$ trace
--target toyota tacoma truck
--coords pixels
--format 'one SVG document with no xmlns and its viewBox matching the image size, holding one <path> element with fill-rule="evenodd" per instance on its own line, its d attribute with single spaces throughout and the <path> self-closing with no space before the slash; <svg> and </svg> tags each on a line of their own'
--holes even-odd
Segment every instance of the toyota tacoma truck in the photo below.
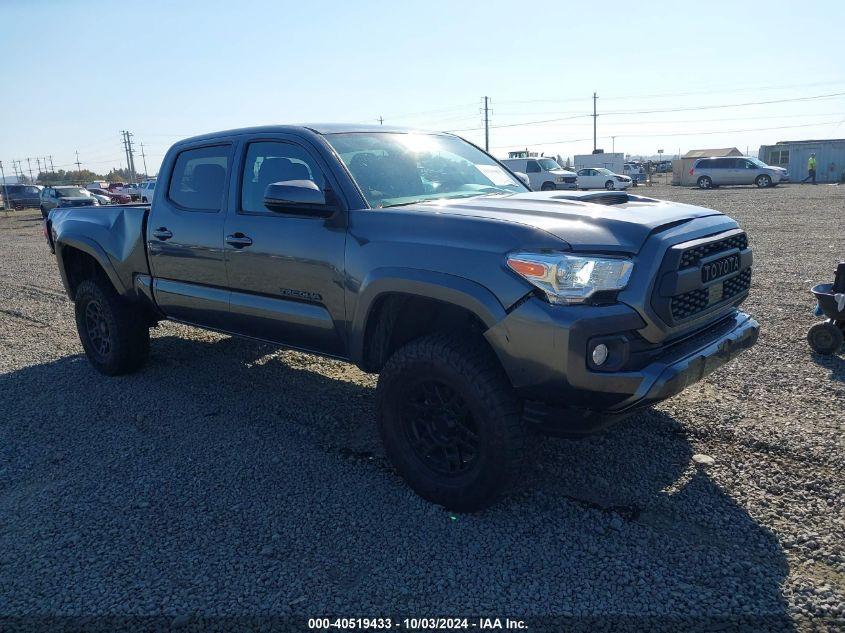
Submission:
<svg viewBox="0 0 845 633">
<path fill-rule="evenodd" d="M 136 371 L 148 360 L 151 327 L 165 319 L 345 360 L 379 376 L 376 394 L 377 423 L 386 453 L 400 475 L 420 496 L 459 512 L 485 508 L 522 475 L 526 436 L 538 432 L 568 435 L 587 434 L 681 391 L 755 344 L 758 322 L 738 309 L 750 290 L 752 255 L 746 234 L 731 217 L 710 209 L 615 192 L 531 192 L 521 176 L 475 146 L 454 135 L 377 127 L 319 125 L 258 127 L 210 134 L 178 142 L 166 153 L 151 205 L 52 209 L 44 228 L 66 290 L 75 305 L 76 325 L 86 355 L 95 368 L 108 376 Z"/>
</svg>

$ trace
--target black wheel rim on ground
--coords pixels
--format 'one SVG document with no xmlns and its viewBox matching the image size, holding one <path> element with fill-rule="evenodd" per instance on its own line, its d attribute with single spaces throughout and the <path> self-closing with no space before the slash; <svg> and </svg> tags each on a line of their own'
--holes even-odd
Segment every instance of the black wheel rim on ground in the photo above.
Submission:
<svg viewBox="0 0 845 633">
<path fill-rule="evenodd" d="M 472 469 L 478 459 L 481 445 L 478 427 L 466 401 L 451 387 L 437 380 L 425 379 L 408 386 L 404 393 L 402 404 L 402 426 L 407 439 L 417 457 L 429 468 L 441 474 L 450 475 L 461 475 Z"/>
<path fill-rule="evenodd" d="M 102 307 L 98 301 L 90 301 L 85 308 L 85 321 L 87 334 L 93 350 L 101 357 L 106 357 L 111 350 L 110 333 L 107 321 L 103 312 Z"/>
</svg>

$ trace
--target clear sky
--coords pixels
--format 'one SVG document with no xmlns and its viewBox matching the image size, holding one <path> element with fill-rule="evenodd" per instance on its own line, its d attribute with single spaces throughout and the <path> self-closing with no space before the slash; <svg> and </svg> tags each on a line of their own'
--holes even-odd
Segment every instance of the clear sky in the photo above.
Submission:
<svg viewBox="0 0 845 633">
<path fill-rule="evenodd" d="M 548 2 L 367 0 L 329 2 L 226 0 L 125 2 L 0 0 L 4 93 L 0 101 L 0 158 L 7 167 L 11 159 L 52 155 L 57 168 L 73 169 L 77 149 L 83 166 L 102 173 L 125 163 L 119 130 L 132 130 L 136 144 L 144 143 L 150 174 L 155 172 L 168 145 L 182 137 L 221 129 L 269 123 L 328 122 L 376 122 L 381 115 L 387 124 L 457 131 L 468 139 L 483 145 L 480 108 L 484 94 L 492 99 L 490 151 L 500 156 L 516 146 L 567 156 L 592 151 L 592 93 L 598 92 L 598 147 L 634 154 L 671 153 L 692 148 L 735 146 L 755 155 L 760 144 L 792 139 L 845 137 L 845 0 L 739 2 L 716 0 L 677 2 Z"/>
</svg>

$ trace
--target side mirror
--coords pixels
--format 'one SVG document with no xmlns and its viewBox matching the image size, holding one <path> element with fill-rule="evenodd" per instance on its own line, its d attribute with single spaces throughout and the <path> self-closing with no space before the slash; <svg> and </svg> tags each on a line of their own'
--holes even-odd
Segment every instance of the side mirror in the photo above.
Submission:
<svg viewBox="0 0 845 633">
<path fill-rule="evenodd" d="M 333 213 L 334 207 L 327 204 L 326 197 L 323 191 L 311 180 L 288 180 L 269 184 L 264 193 L 264 205 L 269 210 L 280 213 L 291 213 L 313 215 L 327 217 Z"/>
<path fill-rule="evenodd" d="M 529 179 L 528 175 L 522 172 L 514 172 L 514 173 L 521 182 L 530 189 L 531 189 L 530 179 Z"/>
</svg>

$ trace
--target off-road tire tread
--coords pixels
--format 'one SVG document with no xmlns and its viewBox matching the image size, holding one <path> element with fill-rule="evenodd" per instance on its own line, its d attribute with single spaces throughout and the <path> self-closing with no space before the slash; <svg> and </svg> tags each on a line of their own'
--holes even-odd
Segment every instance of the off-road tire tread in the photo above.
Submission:
<svg viewBox="0 0 845 633">
<path fill-rule="evenodd" d="M 131 373 L 145 365 L 149 357 L 150 345 L 149 327 L 146 320 L 132 305 L 120 297 L 110 282 L 104 278 L 84 279 L 75 291 L 75 309 L 77 326 L 81 340 L 85 349 L 84 328 L 84 310 L 83 305 L 87 297 L 91 296 L 98 299 L 104 307 L 111 311 L 112 319 L 110 330 L 113 352 L 108 363 L 100 362 L 85 350 L 89 360 L 96 369 L 105 375 L 114 376 Z"/>
<path fill-rule="evenodd" d="M 496 464 L 496 472 L 493 478 L 498 480 L 497 485 L 470 495 L 445 498 L 433 483 L 427 488 L 420 482 L 408 482 L 421 496 L 453 510 L 471 512 L 488 507 L 504 494 L 513 490 L 518 475 L 523 471 L 530 437 L 523 420 L 521 403 L 493 352 L 480 336 L 461 336 L 445 333 L 435 333 L 412 341 L 395 352 L 386 363 L 380 375 L 376 393 L 376 402 L 380 430 L 384 439 L 384 426 L 393 422 L 385 417 L 385 402 L 389 392 L 410 368 L 421 363 L 443 363 L 466 378 L 476 391 L 477 398 L 484 403 L 487 417 L 498 421 L 499 435 L 497 442 L 507 457 Z M 396 462 L 390 452 L 389 442 L 384 443 L 390 459 Z"/>
</svg>

